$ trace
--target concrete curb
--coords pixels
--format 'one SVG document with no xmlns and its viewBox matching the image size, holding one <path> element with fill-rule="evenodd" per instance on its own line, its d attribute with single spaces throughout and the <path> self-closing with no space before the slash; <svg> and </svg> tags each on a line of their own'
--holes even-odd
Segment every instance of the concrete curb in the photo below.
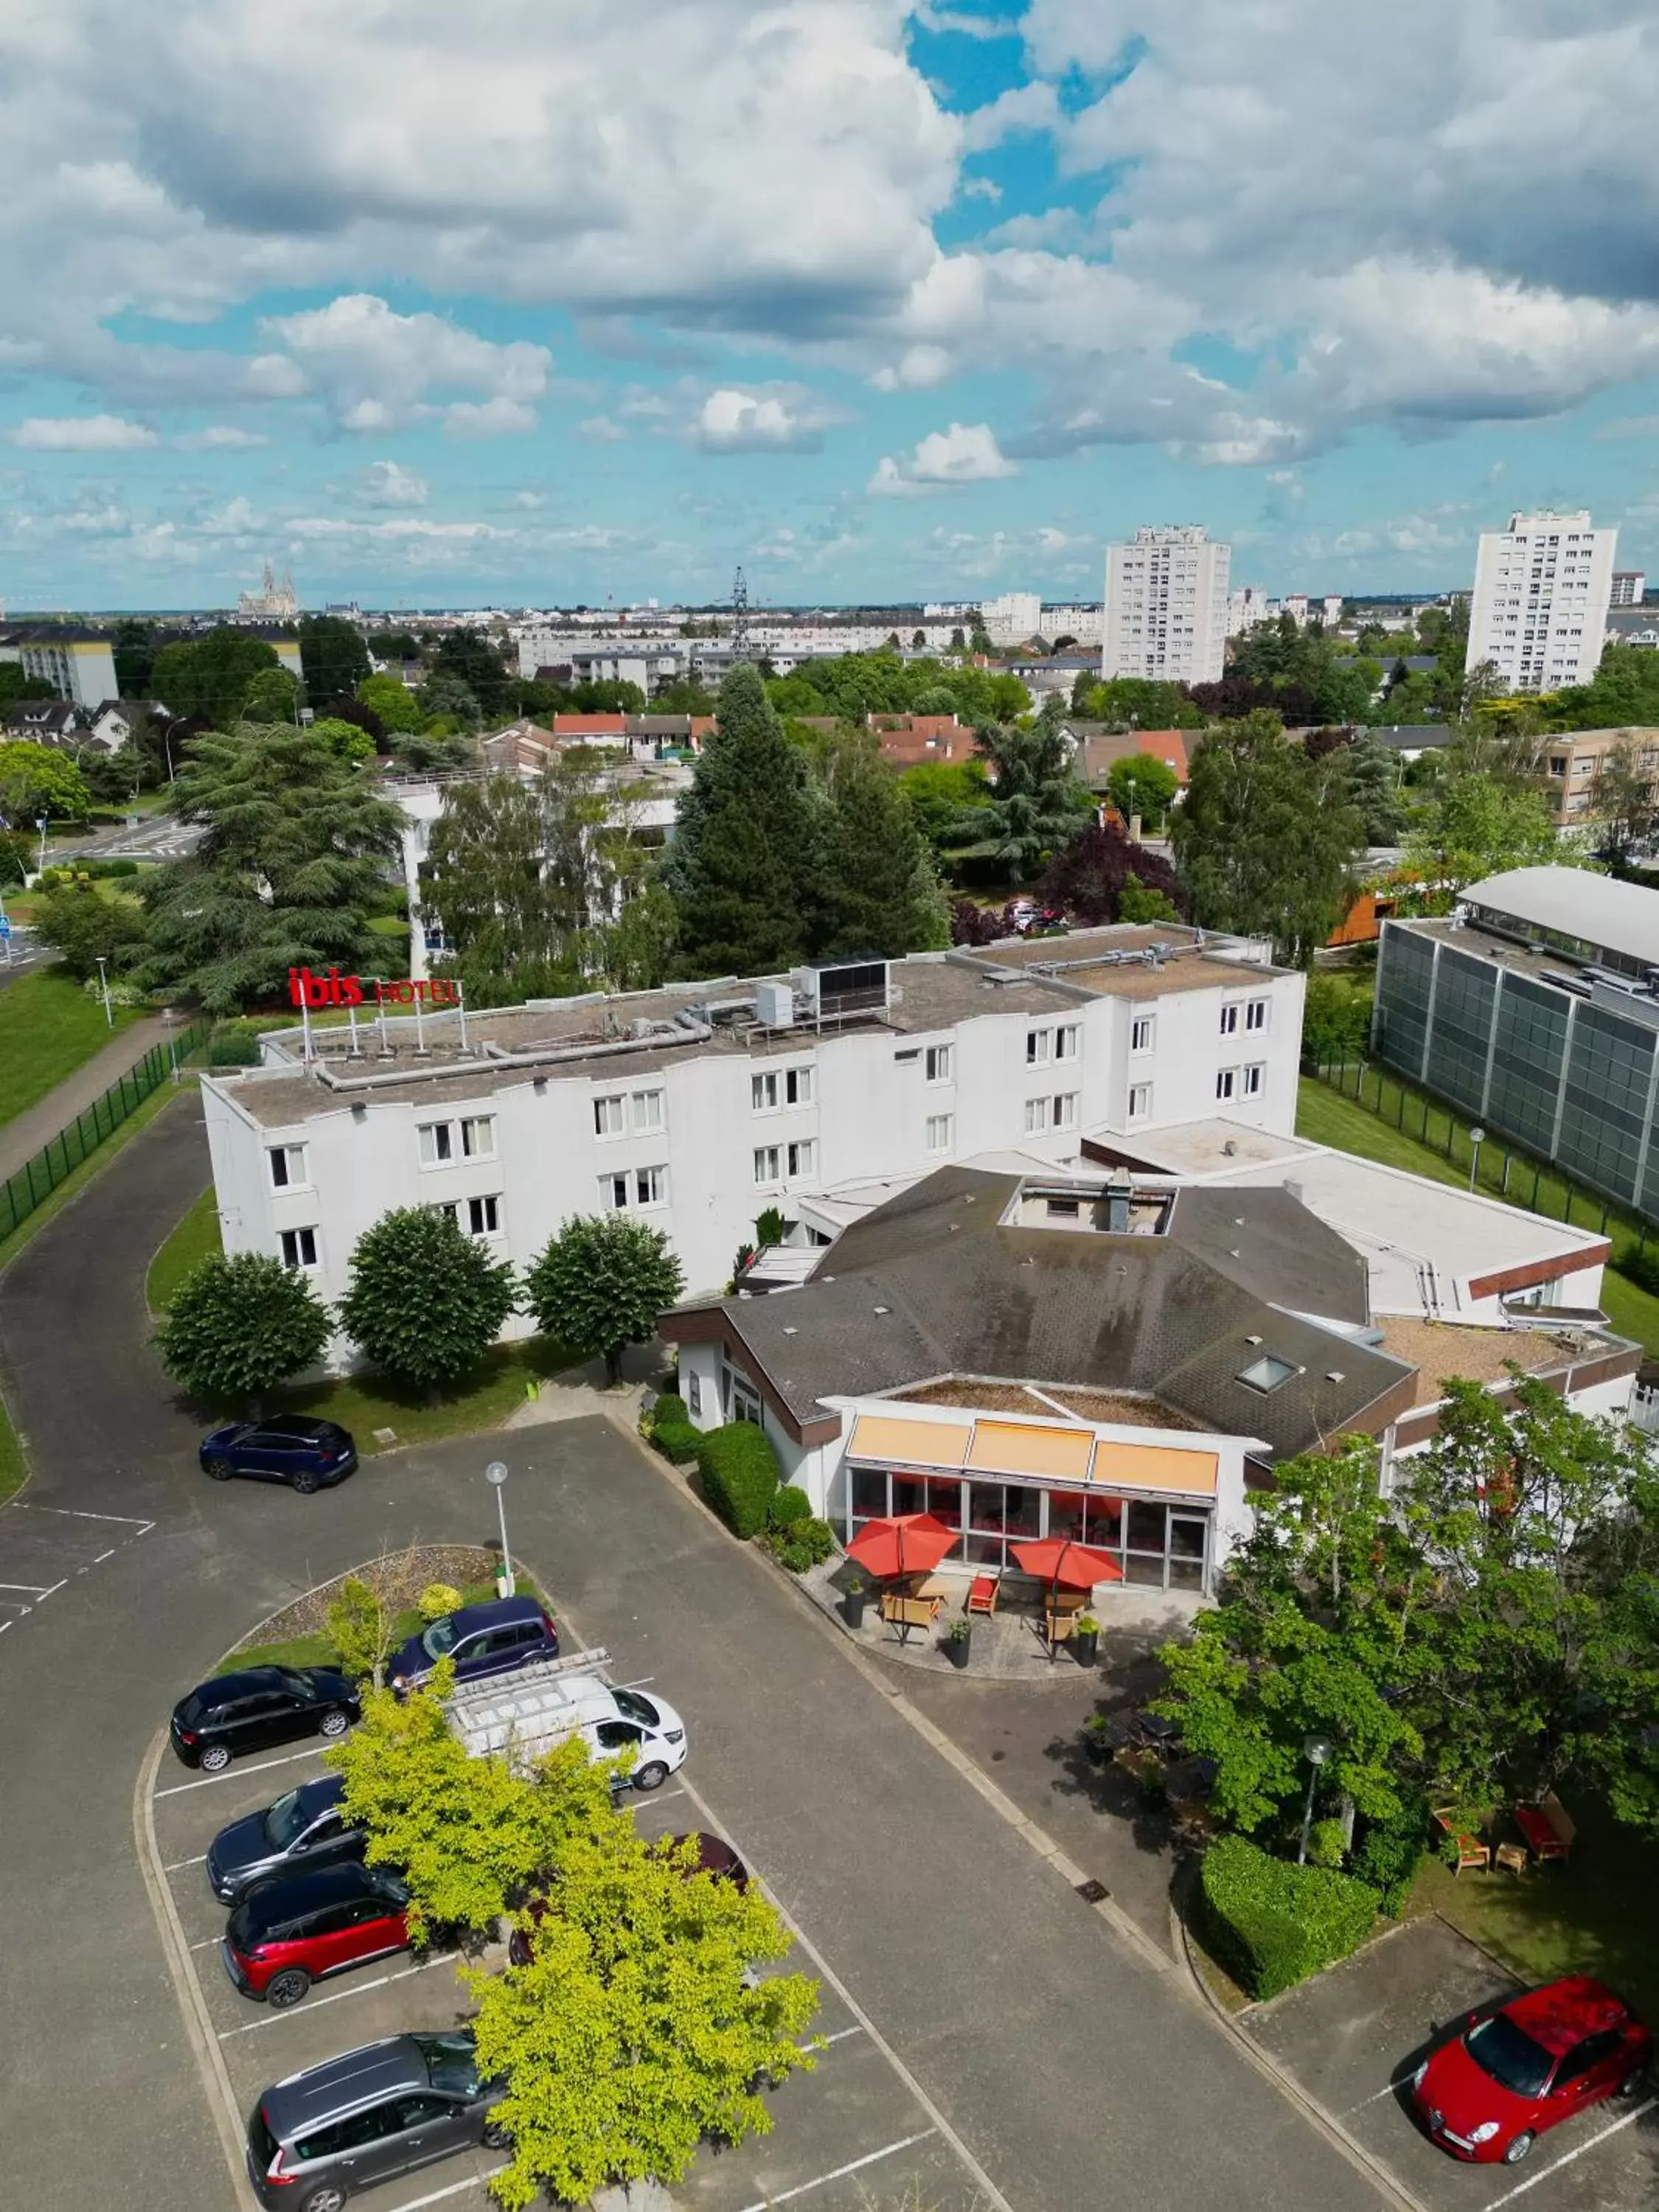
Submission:
<svg viewBox="0 0 1659 2212">
<path fill-rule="evenodd" d="M 204 2083 L 217 2136 L 232 2176 L 235 2203 L 248 2212 L 258 2212 L 246 2178 L 240 2112 L 222 2052 L 207 2013 L 198 1979 L 190 1961 L 189 1948 L 160 1859 L 154 1828 L 154 1784 L 167 1743 L 166 1730 L 158 1730 L 141 1765 L 133 1806 L 134 1838 L 140 1869 L 160 1936 L 164 1960 L 177 1996 L 187 2039 Z"/>
</svg>

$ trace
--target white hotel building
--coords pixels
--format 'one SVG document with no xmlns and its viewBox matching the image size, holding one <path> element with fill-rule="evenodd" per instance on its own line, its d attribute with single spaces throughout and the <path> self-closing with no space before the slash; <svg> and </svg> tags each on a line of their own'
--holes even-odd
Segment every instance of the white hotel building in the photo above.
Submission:
<svg viewBox="0 0 1659 2212">
<path fill-rule="evenodd" d="M 1588 509 L 1570 513 L 1513 514 L 1506 531 L 1480 535 L 1470 616 L 1465 669 L 1472 672 L 1489 663 L 1496 668 L 1503 689 L 1510 692 L 1551 692 L 1592 680 L 1601 659 L 1612 591 L 1617 530 L 1594 527 Z"/>
<path fill-rule="evenodd" d="M 1293 1129 L 1304 978 L 1269 964 L 1266 945 L 1168 926 L 1108 929 L 771 979 L 704 982 L 653 993 L 543 1002 L 465 1018 L 441 1012 L 345 1029 L 312 1023 L 310 1061 L 299 1030 L 266 1036 L 260 1068 L 206 1077 L 202 1088 L 225 1250 L 266 1252 L 313 1275 L 324 1298 L 343 1295 L 356 1241 L 389 1209 L 420 1204 L 452 1206 L 462 1228 L 522 1267 L 572 1215 L 623 1209 L 668 1231 L 692 1292 L 719 1288 L 760 1212 L 922 1175 L 938 1165 L 1013 1149 L 1037 1164 L 1074 1157 L 1085 1137 L 1118 1143 L 1217 1114 L 1280 1136 Z"/>
</svg>

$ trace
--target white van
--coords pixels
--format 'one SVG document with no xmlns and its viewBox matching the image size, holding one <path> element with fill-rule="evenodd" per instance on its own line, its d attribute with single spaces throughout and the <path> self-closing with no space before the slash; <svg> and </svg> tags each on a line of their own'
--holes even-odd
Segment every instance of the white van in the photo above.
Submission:
<svg viewBox="0 0 1659 2212">
<path fill-rule="evenodd" d="M 533 1759 L 578 1734 L 597 1759 L 614 1759 L 630 1751 L 635 1755 L 629 1771 L 617 1776 L 617 1786 L 653 1791 L 684 1764 L 689 1749 L 684 1721 L 664 1699 L 643 1691 L 613 1686 L 592 1668 L 604 1654 L 587 1653 L 526 1667 L 511 1675 L 460 1686 L 447 1703 L 451 1727 L 469 1753 Z"/>
</svg>

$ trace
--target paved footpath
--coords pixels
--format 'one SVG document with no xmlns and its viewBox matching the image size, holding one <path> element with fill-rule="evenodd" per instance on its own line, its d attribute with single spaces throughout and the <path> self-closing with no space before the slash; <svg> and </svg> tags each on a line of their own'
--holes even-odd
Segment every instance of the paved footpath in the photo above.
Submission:
<svg viewBox="0 0 1659 2212">
<path fill-rule="evenodd" d="M 116 1033 L 109 1043 L 33 1107 L 0 1126 L 0 1183 L 19 1170 L 145 1056 L 153 1047 L 166 1041 L 166 1025 L 160 1016 L 149 1016 Z"/>
<path fill-rule="evenodd" d="M 1255 2070 L 1169 1971 L 1160 1972 L 1069 1888 L 849 1660 L 838 1638 L 757 1557 L 738 1547 L 627 1437 L 595 1419 L 519 1431 L 509 1442 L 511 1539 L 578 1635 L 606 1642 L 627 1679 L 653 1678 L 687 1716 L 695 1745 L 687 1779 L 789 1910 L 927 2101 L 1012 2212 L 1066 2212 L 1109 2201 L 1145 2212 L 1375 2212 L 1373 2186 Z M 0 2070 L 0 2203 L 80 2212 L 118 2193 L 123 2212 L 229 2212 L 236 2201 L 134 1849 L 134 1783 L 172 1700 L 268 1610 L 391 1542 L 487 1540 L 495 1522 L 478 1438 L 371 1460 L 341 1489 L 307 1499 L 259 1485 L 209 1486 L 194 1466 L 195 1425 L 173 1401 L 148 1346 L 142 1283 L 149 1256 L 206 1179 L 198 1104 L 172 1108 L 27 1247 L 0 1285 L 0 1365 L 37 1472 L 21 1502 L 29 1513 L 117 1516 L 106 1551 L 0 1635 L 0 1957 L 6 1961 L 9 2063 Z"/>
</svg>

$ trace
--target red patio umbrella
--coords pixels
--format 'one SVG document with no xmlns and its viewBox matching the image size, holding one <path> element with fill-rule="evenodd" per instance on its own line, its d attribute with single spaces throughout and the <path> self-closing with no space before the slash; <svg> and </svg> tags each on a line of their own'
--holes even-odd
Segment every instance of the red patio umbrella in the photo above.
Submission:
<svg viewBox="0 0 1659 2212">
<path fill-rule="evenodd" d="M 859 1561 L 878 1580 L 932 1572 L 957 1540 L 959 1533 L 930 1514 L 910 1514 L 868 1521 L 848 1547 L 848 1556 Z"/>
<path fill-rule="evenodd" d="M 1011 1548 L 1023 1571 L 1049 1583 L 1051 1601 L 1060 1588 L 1088 1590 L 1099 1583 L 1123 1580 L 1122 1570 L 1117 1560 L 1109 1554 L 1071 1539 L 1053 1537 L 1012 1543 Z M 1054 1655 L 1054 1640 L 1051 1635 L 1049 1644 L 1050 1661 Z"/>
</svg>

